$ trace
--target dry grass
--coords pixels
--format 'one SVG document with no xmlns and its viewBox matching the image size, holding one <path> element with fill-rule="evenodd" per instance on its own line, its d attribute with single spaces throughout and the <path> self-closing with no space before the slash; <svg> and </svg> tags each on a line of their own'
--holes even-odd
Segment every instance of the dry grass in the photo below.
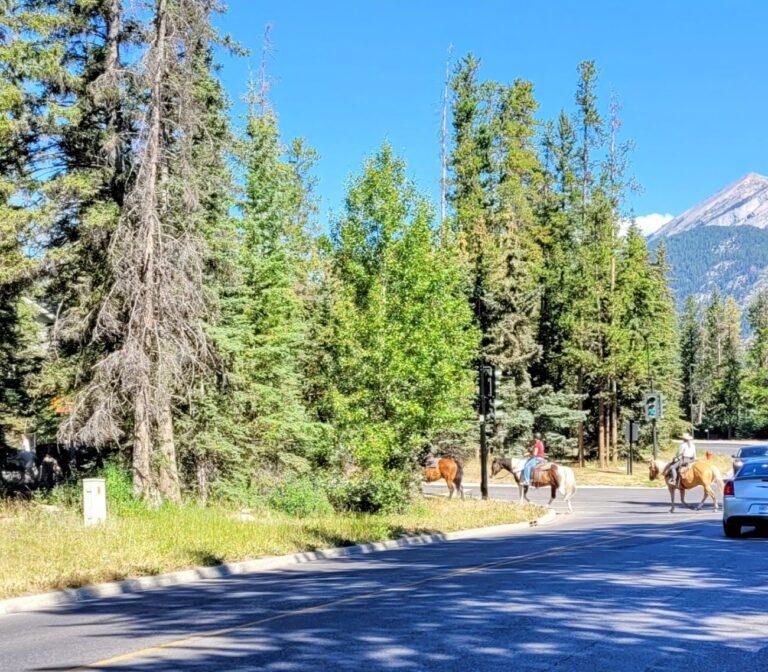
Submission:
<svg viewBox="0 0 768 672">
<path fill-rule="evenodd" d="M 635 487 L 639 486 L 654 487 L 664 487 L 663 481 L 650 481 L 648 475 L 648 465 L 647 460 L 635 461 L 633 475 L 626 474 L 626 461 L 622 461 L 615 465 L 602 470 L 597 462 L 587 462 L 583 468 L 574 463 L 564 462 L 574 469 L 577 485 L 610 486 Z M 480 479 L 480 463 L 477 457 L 464 464 L 464 481 L 468 483 L 477 483 Z M 713 455 L 711 460 L 720 470 L 724 476 L 731 471 L 732 458 L 722 455 Z M 514 483 L 514 478 L 504 470 L 503 474 L 490 481 L 490 483 Z M 660 451 L 660 458 L 670 460 L 675 455 L 676 447 L 670 448 Z"/>
<path fill-rule="evenodd" d="M 83 528 L 78 512 L 66 509 L 50 512 L 34 505 L 0 505 L 0 599 L 19 595 L 145 575 L 150 575 L 196 566 L 380 540 L 411 534 L 447 531 L 531 520 L 544 513 L 539 507 L 520 507 L 503 502 L 456 501 L 427 499 L 417 501 L 406 513 L 395 515 L 335 515 L 298 519 L 270 511 L 257 511 L 253 521 L 237 521 L 231 511 L 218 508 L 166 508 L 155 511 L 140 511 L 115 518 L 100 527 Z"/>
</svg>

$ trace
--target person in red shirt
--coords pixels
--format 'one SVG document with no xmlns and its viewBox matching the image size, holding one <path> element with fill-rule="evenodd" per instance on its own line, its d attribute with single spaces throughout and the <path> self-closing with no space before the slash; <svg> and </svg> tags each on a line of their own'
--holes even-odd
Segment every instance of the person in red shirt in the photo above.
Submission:
<svg viewBox="0 0 768 672">
<path fill-rule="evenodd" d="M 537 432 L 534 435 L 534 439 L 531 445 L 530 452 L 530 458 L 526 463 L 523 472 L 523 485 L 530 485 L 533 471 L 536 465 L 545 460 L 545 453 L 544 444 L 541 438 L 541 434 Z"/>
</svg>

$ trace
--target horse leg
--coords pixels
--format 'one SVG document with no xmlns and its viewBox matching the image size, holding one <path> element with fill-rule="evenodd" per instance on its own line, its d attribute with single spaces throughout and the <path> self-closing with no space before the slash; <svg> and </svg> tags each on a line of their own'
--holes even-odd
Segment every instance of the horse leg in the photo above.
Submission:
<svg viewBox="0 0 768 672">
<path fill-rule="evenodd" d="M 454 487 L 449 477 L 445 477 L 445 480 L 449 491 L 449 495 L 448 497 L 450 500 L 453 496 L 454 492 Z"/>
<path fill-rule="evenodd" d="M 686 506 L 686 508 L 692 509 L 693 507 L 690 506 L 685 500 L 685 489 L 686 488 L 682 487 L 680 489 L 680 493 L 681 503 Z"/>
<path fill-rule="evenodd" d="M 676 488 L 668 483 L 668 488 L 670 493 L 671 503 L 670 513 L 674 513 L 675 509 L 675 496 Z"/>
<path fill-rule="evenodd" d="M 519 494 L 519 505 L 523 505 L 525 500 L 524 491 L 524 487 L 522 483 L 518 482 Z"/>
<path fill-rule="evenodd" d="M 530 501 L 528 497 L 528 491 L 530 486 L 526 485 L 524 487 L 523 493 L 524 491 L 524 497 L 526 502 L 530 503 Z"/>
<path fill-rule="evenodd" d="M 719 509 L 717 498 L 715 491 L 712 487 L 712 486 L 711 482 L 709 486 L 707 489 L 708 495 L 712 498 L 715 512 L 716 511 L 720 510 Z"/>
<path fill-rule="evenodd" d="M 706 485 L 702 484 L 704 489 L 704 495 L 700 503 L 697 507 L 697 510 L 701 510 L 708 497 L 711 497 L 714 503 L 715 511 L 717 511 L 717 501 L 713 492 L 710 485 Z"/>
<path fill-rule="evenodd" d="M 553 482 L 551 485 L 550 483 L 551 492 L 551 496 L 547 507 L 551 507 L 553 501 L 556 499 L 557 487 Z"/>
</svg>

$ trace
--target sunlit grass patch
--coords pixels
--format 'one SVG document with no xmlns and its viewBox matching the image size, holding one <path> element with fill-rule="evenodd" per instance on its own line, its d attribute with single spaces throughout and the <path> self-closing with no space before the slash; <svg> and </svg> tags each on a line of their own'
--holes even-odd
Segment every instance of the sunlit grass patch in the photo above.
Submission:
<svg viewBox="0 0 768 672">
<path fill-rule="evenodd" d="M 449 531 L 531 520 L 544 513 L 539 507 L 521 507 L 501 502 L 461 501 L 429 498 L 417 501 L 403 514 L 328 514 L 298 518 L 265 509 L 252 512 L 253 520 L 239 520 L 239 512 L 224 508 L 188 506 L 124 512 L 100 526 L 85 528 L 76 509 L 46 510 L 35 504 L 0 504 L 0 599 L 18 595 L 166 572 L 202 565 L 375 541 L 412 534 Z"/>
</svg>

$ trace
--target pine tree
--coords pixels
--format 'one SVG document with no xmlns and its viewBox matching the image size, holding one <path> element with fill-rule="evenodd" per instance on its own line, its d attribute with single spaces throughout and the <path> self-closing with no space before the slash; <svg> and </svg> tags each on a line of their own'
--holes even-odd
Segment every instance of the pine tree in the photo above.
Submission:
<svg viewBox="0 0 768 672">
<path fill-rule="evenodd" d="M 491 328 L 494 297 L 500 280 L 499 271 L 503 263 L 498 251 L 499 230 L 491 216 L 492 152 L 491 105 L 489 98 L 494 86 L 480 83 L 478 79 L 479 61 L 470 54 L 458 62 L 451 86 L 453 97 L 453 150 L 450 161 L 452 172 L 450 203 L 454 213 L 455 226 L 471 282 L 470 299 L 476 323 L 482 334 L 483 351 L 488 345 Z"/>
<path fill-rule="evenodd" d="M 236 385 L 244 404 L 244 418 L 252 438 L 248 464 L 268 461 L 274 465 L 296 467 L 298 458 L 306 459 L 316 439 L 316 429 L 309 420 L 303 399 L 302 371 L 304 366 L 307 337 L 301 287 L 305 283 L 306 245 L 305 218 L 301 211 L 305 206 L 305 196 L 297 166 L 303 166 L 302 154 L 289 161 L 280 142 L 276 116 L 269 108 L 260 114 L 252 104 L 242 154 L 245 171 L 245 194 L 241 205 L 243 238 L 238 262 L 242 284 L 229 316 L 239 345 L 235 367 Z"/>
<path fill-rule="evenodd" d="M 0 58 L 22 94 L 27 190 L 36 197 L 25 205 L 37 225 L 37 240 L 45 242 L 40 293 L 57 318 L 52 337 L 56 356 L 47 361 L 42 375 L 26 382 L 38 415 L 35 425 L 43 439 L 53 440 L 57 423 L 48 421 L 50 400 L 65 410 L 70 405 L 66 401 L 91 378 L 93 364 L 116 342 L 93 339 L 97 314 L 109 280 L 109 272 L 104 262 L 123 199 L 129 170 L 128 143 L 131 127 L 132 73 L 121 52 L 140 41 L 135 21 L 125 17 L 120 0 L 99 0 L 92 2 L 18 0 L 11 15 L 8 49 Z"/>
<path fill-rule="evenodd" d="M 0 28 L 0 449 L 6 442 L 6 433 L 10 430 L 22 430 L 21 423 L 29 418 L 28 378 L 36 366 L 36 357 L 31 347 L 37 335 L 30 337 L 28 310 L 23 302 L 23 296 L 30 288 L 35 265 L 24 249 L 31 242 L 32 222 L 31 192 L 34 188 L 28 169 L 31 148 L 30 125 L 23 74 L 19 72 L 23 56 L 18 39 L 11 34 L 20 8 L 19 3 L 8 3 L 2 6 L 2 24 L 8 27 L 8 34 Z"/>
<path fill-rule="evenodd" d="M 743 391 L 744 401 L 749 413 L 749 429 L 752 435 L 765 435 L 768 430 L 768 291 L 764 290 L 757 294 L 749 306 L 747 313 L 748 322 L 751 332 L 751 340 L 749 344 L 747 356 L 748 368 L 744 378 Z"/>
<path fill-rule="evenodd" d="M 555 129 L 550 127 L 544 138 L 545 191 L 537 206 L 538 226 L 547 232 L 542 238 L 542 292 L 537 333 L 542 355 L 533 368 L 533 379 L 539 384 L 550 384 L 558 390 L 568 385 L 571 372 L 568 365 L 567 348 L 572 338 L 573 321 L 571 317 L 577 277 L 575 263 L 578 240 L 577 231 L 575 176 L 575 135 L 571 121 L 565 112 L 561 112 Z"/>
<path fill-rule="evenodd" d="M 720 432 L 726 434 L 728 439 L 732 438 L 739 429 L 743 418 L 743 409 L 742 386 L 743 372 L 741 342 L 741 312 L 733 297 L 727 297 L 723 309 L 724 331 L 720 345 L 720 360 L 719 373 L 715 385 L 711 418 Z"/>
<path fill-rule="evenodd" d="M 701 360 L 699 370 L 699 382 L 701 386 L 701 400 L 704 405 L 708 425 L 711 421 L 710 410 L 714 403 L 713 396 L 717 381 L 720 377 L 723 358 L 723 335 L 725 328 L 725 320 L 723 299 L 716 288 L 712 293 L 704 311 L 701 329 Z"/>
<path fill-rule="evenodd" d="M 692 422 L 696 419 L 692 416 L 694 404 L 699 403 L 701 390 L 698 378 L 701 358 L 701 334 L 699 322 L 699 308 L 694 297 L 687 297 L 683 312 L 680 318 L 680 351 L 681 369 L 680 376 L 683 383 L 683 398 L 685 416 Z"/>
</svg>

